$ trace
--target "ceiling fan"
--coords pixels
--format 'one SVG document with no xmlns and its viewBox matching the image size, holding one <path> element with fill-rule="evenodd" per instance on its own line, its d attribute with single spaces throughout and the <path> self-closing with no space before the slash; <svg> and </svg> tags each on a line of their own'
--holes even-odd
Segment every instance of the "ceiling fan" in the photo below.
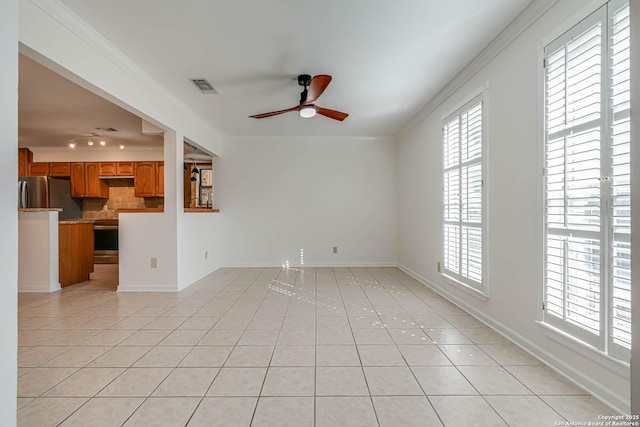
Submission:
<svg viewBox="0 0 640 427">
<path fill-rule="evenodd" d="M 309 118 L 319 114 L 335 120 L 342 121 L 349 115 L 346 113 L 317 106 L 315 102 L 328 86 L 332 79 L 331 75 L 317 75 L 312 78 L 310 75 L 304 74 L 298 76 L 298 85 L 305 87 L 301 93 L 299 105 L 283 110 L 274 111 L 250 116 L 252 118 L 260 119 L 294 111 L 298 111 L 301 117 L 305 118 Z"/>
</svg>

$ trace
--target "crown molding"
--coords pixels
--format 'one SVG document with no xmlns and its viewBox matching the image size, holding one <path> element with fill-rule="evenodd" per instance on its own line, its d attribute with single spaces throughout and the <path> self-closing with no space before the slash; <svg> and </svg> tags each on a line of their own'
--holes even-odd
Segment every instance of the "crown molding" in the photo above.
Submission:
<svg viewBox="0 0 640 427">
<path fill-rule="evenodd" d="M 420 109 L 400 130 L 397 135 L 399 139 L 424 120 L 447 99 L 504 50 L 552 7 L 560 0 L 533 0 L 529 5 L 476 56 L 449 82 Z"/>
</svg>

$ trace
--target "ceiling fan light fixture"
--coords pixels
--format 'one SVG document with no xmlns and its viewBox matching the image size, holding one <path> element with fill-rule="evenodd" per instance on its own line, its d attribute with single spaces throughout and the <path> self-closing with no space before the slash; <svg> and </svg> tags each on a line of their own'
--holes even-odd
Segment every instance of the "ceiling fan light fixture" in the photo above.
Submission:
<svg viewBox="0 0 640 427">
<path fill-rule="evenodd" d="M 300 117 L 305 118 L 311 118 L 315 116 L 317 112 L 315 106 L 311 105 L 303 106 L 300 110 L 299 109 Z"/>
</svg>

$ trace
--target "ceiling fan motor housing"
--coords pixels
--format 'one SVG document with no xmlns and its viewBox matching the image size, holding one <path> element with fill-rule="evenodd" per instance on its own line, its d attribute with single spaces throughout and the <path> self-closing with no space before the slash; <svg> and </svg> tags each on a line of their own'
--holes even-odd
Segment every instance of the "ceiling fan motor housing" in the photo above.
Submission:
<svg viewBox="0 0 640 427">
<path fill-rule="evenodd" d="M 298 84 L 301 86 L 306 87 L 310 85 L 312 78 L 312 76 L 307 74 L 302 74 L 298 76 Z"/>
</svg>

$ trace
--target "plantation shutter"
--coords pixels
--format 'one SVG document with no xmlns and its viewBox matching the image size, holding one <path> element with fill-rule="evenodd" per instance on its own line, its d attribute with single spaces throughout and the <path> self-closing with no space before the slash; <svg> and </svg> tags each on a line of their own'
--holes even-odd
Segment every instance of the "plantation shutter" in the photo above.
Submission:
<svg viewBox="0 0 640 427">
<path fill-rule="evenodd" d="M 600 274 L 601 221 L 600 216 L 601 139 L 602 123 L 601 111 L 602 49 L 602 22 L 585 22 L 572 34 L 566 36 L 546 57 L 545 95 L 546 147 L 545 153 L 546 183 L 546 312 L 554 317 L 551 321 L 559 320 L 576 334 L 593 343 L 600 334 L 601 311 Z"/>
<path fill-rule="evenodd" d="M 444 174 L 443 178 L 444 218 L 444 272 L 452 278 L 482 291 L 483 235 L 483 187 L 482 168 L 483 134 L 482 101 L 479 96 L 445 120 L 443 127 Z"/>
<path fill-rule="evenodd" d="M 619 358 L 627 357 L 630 346 L 630 151 L 629 12 L 627 2 L 615 1 L 605 6 L 545 48 L 545 251 L 544 261 L 545 305 L 545 321 Z"/>
</svg>

